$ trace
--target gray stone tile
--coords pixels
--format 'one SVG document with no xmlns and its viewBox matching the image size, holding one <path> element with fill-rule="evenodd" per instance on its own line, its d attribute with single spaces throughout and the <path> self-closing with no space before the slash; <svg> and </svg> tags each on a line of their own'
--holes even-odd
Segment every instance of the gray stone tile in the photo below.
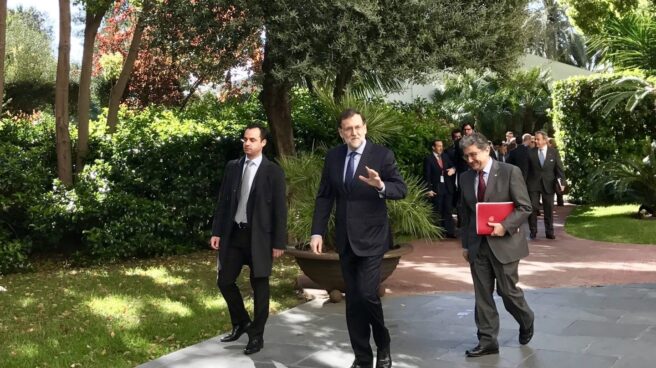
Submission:
<svg viewBox="0 0 656 368">
<path fill-rule="evenodd" d="M 583 288 L 526 290 L 527 299 L 536 316 L 536 332 L 529 346 L 520 346 L 517 341 L 518 329 L 516 321 L 504 310 L 501 300 L 497 297 L 501 328 L 498 338 L 501 350 L 500 355 L 470 359 L 465 358 L 464 351 L 477 344 L 476 331 L 473 314 L 474 300 L 472 293 L 444 293 L 407 297 L 387 297 L 383 299 L 384 312 L 392 338 L 392 356 L 397 368 L 427 367 L 431 368 L 512 367 L 576 367 L 651 368 L 656 360 L 656 349 L 650 349 L 656 342 L 656 288 L 656 284 Z M 214 338 L 181 350 L 142 365 L 147 368 L 202 368 L 207 367 L 252 368 L 284 368 L 349 367 L 353 359 L 344 314 L 344 304 L 326 303 L 322 300 L 315 300 L 271 317 L 266 329 L 264 350 L 252 356 L 243 355 L 242 350 L 246 342 L 245 336 L 236 343 L 223 344 Z"/>
<path fill-rule="evenodd" d="M 620 357 L 633 356 L 643 356 L 651 352 L 654 348 L 653 342 L 630 339 L 612 338 L 599 338 L 594 341 L 591 344 L 585 351 L 586 354 Z"/>
<path fill-rule="evenodd" d="M 499 354 L 491 355 L 475 358 L 467 358 L 465 355 L 465 351 L 474 347 L 475 343 L 472 345 L 461 345 L 451 350 L 437 359 L 441 361 L 450 362 L 464 366 L 482 366 L 505 367 L 515 367 L 524 361 L 534 353 L 530 347 L 506 347 L 501 344 Z"/>
<path fill-rule="evenodd" d="M 653 356 L 647 356 L 641 355 L 643 356 L 628 356 L 620 358 L 611 368 L 651 368 L 655 365 Z"/>
<path fill-rule="evenodd" d="M 590 321 L 578 320 L 563 330 L 562 336 L 582 336 L 605 337 L 612 337 L 628 339 L 636 339 L 649 328 L 645 325 L 623 324 L 619 324 L 610 322 Z"/>
<path fill-rule="evenodd" d="M 523 362 L 521 366 L 523 368 L 607 368 L 611 368 L 616 362 L 618 358 L 597 356 L 586 354 L 585 355 L 566 352 L 543 350 L 537 350 Z"/>
</svg>

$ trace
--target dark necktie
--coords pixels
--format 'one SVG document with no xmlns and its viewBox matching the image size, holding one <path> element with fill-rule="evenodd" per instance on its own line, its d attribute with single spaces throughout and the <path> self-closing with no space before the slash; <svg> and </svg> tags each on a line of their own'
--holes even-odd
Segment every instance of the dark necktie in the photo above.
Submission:
<svg viewBox="0 0 656 368">
<path fill-rule="evenodd" d="M 478 202 L 483 202 L 485 194 L 486 186 L 484 178 L 484 172 L 482 169 L 478 174 L 478 187 L 477 198 Z"/>
<path fill-rule="evenodd" d="M 443 169 L 441 157 L 438 156 L 436 157 L 438 166 L 440 169 Z"/>
<path fill-rule="evenodd" d="M 347 164 L 346 173 L 344 179 L 344 183 L 347 188 L 350 188 L 351 185 L 353 180 L 354 172 L 354 159 L 357 152 L 354 151 L 349 153 L 349 159 Z"/>
</svg>

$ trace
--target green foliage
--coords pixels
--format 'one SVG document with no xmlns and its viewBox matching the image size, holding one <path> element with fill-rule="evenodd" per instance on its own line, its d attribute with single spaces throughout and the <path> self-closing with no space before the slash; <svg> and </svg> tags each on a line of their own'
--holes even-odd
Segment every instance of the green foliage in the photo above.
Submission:
<svg viewBox="0 0 656 368">
<path fill-rule="evenodd" d="M 567 6 L 567 13 L 573 24 L 586 35 L 591 36 L 599 34 L 602 30 L 606 21 L 615 18 L 638 11 L 649 11 L 654 9 L 653 1 L 651 5 L 649 0 L 562 0 L 563 4 Z"/>
<path fill-rule="evenodd" d="M 656 138 L 656 116 L 653 111 L 654 97 L 649 95 L 631 112 L 626 111 L 623 106 L 617 105 L 605 115 L 600 109 L 594 110 L 592 106 L 596 98 L 596 92 L 603 86 L 622 77 L 641 75 L 634 73 L 615 73 L 572 78 L 554 83 L 552 116 L 558 139 L 563 143 L 559 144 L 565 165 L 566 176 L 570 185 L 570 195 L 573 199 L 586 202 L 594 202 L 615 200 L 624 193 L 613 192 L 595 195 L 592 178 L 594 171 L 605 162 L 613 162 L 618 163 L 628 158 L 643 154 L 645 139 Z"/>
<path fill-rule="evenodd" d="M 7 17 L 5 69 L 5 80 L 7 84 L 19 82 L 31 82 L 39 84 L 46 83 L 54 83 L 56 67 L 56 61 L 51 48 L 52 40 L 51 30 L 45 27 L 44 15 L 33 8 L 26 9 L 20 8 L 16 10 L 9 10 Z"/>
<path fill-rule="evenodd" d="M 48 82 L 25 80 L 27 81 L 18 81 L 5 84 L 5 98 L 8 102 L 5 109 L 13 113 L 26 113 L 30 114 L 35 111 L 44 111 L 42 110 L 54 111 L 55 91 L 55 85 L 54 81 Z M 70 115 L 75 115 L 77 110 L 77 102 L 79 87 L 77 80 L 69 82 L 69 111 Z"/>
<path fill-rule="evenodd" d="M 444 79 L 444 87 L 435 93 L 434 102 L 439 108 L 445 119 L 451 124 L 459 126 L 465 123 L 473 124 L 477 130 L 493 141 L 500 141 L 504 139 L 506 130 L 511 130 L 517 133 L 533 132 L 539 129 L 548 127 L 549 123 L 547 111 L 551 104 L 551 100 L 548 74 L 536 68 L 528 71 L 518 71 L 502 75 L 489 71 L 479 72 L 472 70 L 468 70 L 462 73 L 449 75 Z"/>
<path fill-rule="evenodd" d="M 594 35 L 591 40 L 591 48 L 603 50 L 603 61 L 611 63 L 616 70 L 643 69 L 649 74 L 656 74 L 656 47 L 653 41 L 656 36 L 656 13 L 649 14 L 641 12 L 618 17 L 614 17 L 606 21 L 600 33 Z"/>
<path fill-rule="evenodd" d="M 405 173 L 411 176 L 423 177 L 423 159 L 430 153 L 432 142 L 436 139 L 442 139 L 446 148 L 451 143 L 450 132 L 452 127 L 441 114 L 437 106 L 423 99 L 418 99 L 410 103 L 397 103 L 391 104 L 399 117 L 397 123 L 402 128 L 402 133 L 395 136 L 389 146 L 394 152 L 398 163 Z"/>
<path fill-rule="evenodd" d="M 626 76 L 610 82 L 600 87 L 595 93 L 597 98 L 592 106 L 593 110 L 601 108 L 601 113 L 607 115 L 621 103 L 627 102 L 624 104 L 626 112 L 631 112 L 647 98 L 656 93 L 656 88 L 651 84 L 642 78 L 635 76 Z"/>
<path fill-rule="evenodd" d="M 603 191 L 607 190 L 621 193 L 638 202 L 652 207 L 656 207 L 656 140 L 650 144 L 650 148 L 647 156 L 643 158 L 639 156 L 631 157 L 627 157 L 617 162 L 604 162 L 592 178 L 592 182 L 598 186 L 594 188 Z"/>
<path fill-rule="evenodd" d="M 286 174 L 289 210 L 288 215 L 288 232 L 291 243 L 302 247 L 306 245 L 311 235 L 311 230 L 315 199 L 319 187 L 324 159 L 319 155 L 311 153 L 300 153 L 295 156 L 287 156 L 280 160 L 280 164 Z M 425 188 L 417 177 L 404 175 L 404 178 L 408 187 L 408 194 L 403 200 L 388 201 L 388 214 L 393 237 L 407 236 L 414 238 L 429 238 L 442 236 L 441 229 L 431 222 L 432 210 L 430 205 L 425 199 Z M 326 238 L 324 239 L 325 249 L 334 251 L 334 213 L 330 218 Z"/>
<path fill-rule="evenodd" d="M 10 273 L 27 270 L 30 270 L 31 265 L 28 259 L 28 254 L 30 249 L 30 245 L 28 242 L 15 239 L 11 240 L 9 235 L 4 233 L 0 227 L 0 276 Z"/>
<path fill-rule="evenodd" d="M 54 145 L 54 117 L 45 114 L 32 116 L 24 119 L 16 118 L 7 118 L 0 121 L 0 187 L 0 234 L 10 235 L 9 239 L 24 239 L 27 243 L 33 235 L 29 213 L 30 207 L 39 203 L 42 194 L 46 192 L 55 175 L 54 168 L 56 164 Z"/>
</svg>

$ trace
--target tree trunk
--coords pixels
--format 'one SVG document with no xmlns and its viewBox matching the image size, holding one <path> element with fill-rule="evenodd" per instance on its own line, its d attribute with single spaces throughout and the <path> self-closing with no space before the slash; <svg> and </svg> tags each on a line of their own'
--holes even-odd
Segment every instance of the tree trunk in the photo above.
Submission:
<svg viewBox="0 0 656 368">
<path fill-rule="evenodd" d="M 55 110 L 56 126 L 56 149 L 57 155 L 58 177 L 67 188 L 73 186 L 72 167 L 71 146 L 68 122 L 68 96 L 69 92 L 70 52 L 71 21 L 70 6 L 70 0 L 59 0 L 60 13 L 59 28 L 59 43 L 56 82 Z"/>
<path fill-rule="evenodd" d="M 291 116 L 291 110 L 290 95 L 292 84 L 286 81 L 280 81 L 276 80 L 272 73 L 274 62 L 269 56 L 269 45 L 268 42 L 265 46 L 264 58 L 262 68 L 264 75 L 263 88 L 259 96 L 264 108 L 274 144 L 278 156 L 282 157 L 295 154 Z"/>
<path fill-rule="evenodd" d="M 0 0 L 0 116 L 2 112 L 4 100 L 4 87 L 5 75 L 4 71 L 5 69 L 4 64 L 6 48 L 5 49 L 6 41 L 6 29 L 7 7 L 7 0 Z"/>
<path fill-rule="evenodd" d="M 141 45 L 141 41 L 145 25 L 144 20 L 150 10 L 151 1 L 144 1 L 140 16 L 135 27 L 129 50 L 118 79 L 116 83 L 111 89 L 108 112 L 107 122 L 109 129 L 107 130 L 111 133 L 115 132 L 118 119 L 118 111 L 121 100 L 134 66 Z"/>
<path fill-rule="evenodd" d="M 78 148 L 76 162 L 76 172 L 82 172 L 88 152 L 89 126 L 89 114 L 90 106 L 91 84 L 92 62 L 94 47 L 94 42 L 99 27 L 104 16 L 104 12 L 95 14 L 91 11 L 87 9 L 86 14 L 84 37 L 84 42 L 79 84 L 78 105 Z"/>
<path fill-rule="evenodd" d="M 335 82 L 335 86 L 333 92 L 333 97 L 335 102 L 339 103 L 344 94 L 349 83 L 350 83 L 353 76 L 353 69 L 346 67 L 342 67 L 336 76 Z"/>
<path fill-rule="evenodd" d="M 195 92 L 203 81 L 203 77 L 199 77 L 195 83 L 192 86 L 189 92 L 189 93 L 182 102 L 181 107 L 180 105 L 179 111 L 183 111 L 191 98 L 192 98 Z"/>
</svg>

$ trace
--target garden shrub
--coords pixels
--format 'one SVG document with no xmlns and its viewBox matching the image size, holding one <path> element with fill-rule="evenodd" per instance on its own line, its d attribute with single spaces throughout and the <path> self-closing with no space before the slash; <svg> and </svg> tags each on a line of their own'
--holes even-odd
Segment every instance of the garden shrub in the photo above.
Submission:
<svg viewBox="0 0 656 368">
<path fill-rule="evenodd" d="M 632 112 L 626 112 L 624 104 L 620 103 L 608 116 L 602 116 L 601 109 L 593 111 L 592 105 L 596 99 L 595 92 L 602 85 L 628 75 L 642 76 L 636 71 L 610 74 L 598 74 L 559 81 L 554 84 L 552 117 L 565 167 L 566 176 L 570 187 L 570 195 L 573 200 L 585 202 L 623 202 L 622 193 L 613 192 L 597 193 L 592 182 L 593 174 L 602 162 L 621 160 L 628 157 L 643 155 L 644 149 L 650 138 L 656 138 L 656 116 L 653 109 L 654 98 L 648 98 Z"/>
</svg>

